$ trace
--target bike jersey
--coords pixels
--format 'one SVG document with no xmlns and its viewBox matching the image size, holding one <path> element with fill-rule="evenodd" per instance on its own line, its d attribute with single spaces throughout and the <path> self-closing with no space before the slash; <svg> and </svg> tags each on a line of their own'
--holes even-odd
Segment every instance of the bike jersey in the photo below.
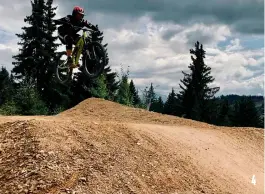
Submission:
<svg viewBox="0 0 265 194">
<path fill-rule="evenodd" d="M 75 29 L 71 28 L 70 24 L 74 26 L 82 27 L 86 27 L 94 29 L 93 28 L 94 26 L 86 20 L 83 19 L 78 21 L 74 19 L 75 18 L 71 15 L 67 15 L 67 16 L 60 19 L 54 20 L 55 24 L 57 25 L 61 25 L 58 29 L 59 31 L 64 32 L 69 32 L 70 29 L 71 33 L 77 34 L 76 33 L 81 29 Z M 68 24 L 65 23 L 70 23 Z"/>
</svg>

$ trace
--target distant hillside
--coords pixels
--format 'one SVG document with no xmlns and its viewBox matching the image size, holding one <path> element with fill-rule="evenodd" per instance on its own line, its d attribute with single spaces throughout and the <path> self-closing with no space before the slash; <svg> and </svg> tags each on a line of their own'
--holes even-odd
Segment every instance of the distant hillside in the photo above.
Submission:
<svg viewBox="0 0 265 194">
<path fill-rule="evenodd" d="M 249 95 L 254 102 L 259 113 L 261 117 L 264 117 L 264 96 L 251 96 Z M 230 95 L 223 95 L 218 98 L 218 99 L 223 100 L 223 99 L 227 99 L 230 106 L 233 106 L 234 103 L 241 98 L 245 96 L 241 95 L 243 96 L 232 94 Z"/>
<path fill-rule="evenodd" d="M 234 103 L 238 100 L 243 97 L 243 95 L 239 95 L 232 94 L 228 95 L 223 95 L 218 98 L 223 99 L 228 99 L 229 104 L 233 104 Z M 264 96 L 250 96 L 252 99 L 256 104 L 257 105 L 265 104 L 264 103 Z"/>
<path fill-rule="evenodd" d="M 236 101 L 244 96 L 245 95 L 228 94 L 230 95 L 223 95 L 216 97 L 219 99 L 228 99 L 228 101 L 230 105 L 234 103 Z M 253 99 L 257 106 L 258 105 L 264 104 L 264 96 L 254 96 L 256 95 L 252 96 L 251 95 L 252 101 Z M 164 103 L 165 102 L 166 102 L 168 96 L 157 94 L 157 96 L 161 96 Z"/>
</svg>

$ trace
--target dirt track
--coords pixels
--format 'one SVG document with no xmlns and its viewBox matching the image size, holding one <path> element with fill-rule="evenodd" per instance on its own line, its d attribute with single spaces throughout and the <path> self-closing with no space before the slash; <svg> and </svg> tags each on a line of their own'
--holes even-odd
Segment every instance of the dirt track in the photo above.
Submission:
<svg viewBox="0 0 265 194">
<path fill-rule="evenodd" d="M 74 193 L 78 194 L 113 193 L 183 194 L 196 193 L 229 193 L 264 194 L 264 135 L 263 130 L 252 128 L 234 128 L 218 127 L 185 119 L 148 112 L 143 110 L 130 108 L 111 102 L 98 99 L 88 99 L 75 107 L 58 115 L 49 117 L 42 116 L 26 117 L 0 117 L 0 194 L 8 193 L 12 194 L 21 193 Z M 252 175 L 256 176 L 256 185 L 251 184 Z"/>
</svg>

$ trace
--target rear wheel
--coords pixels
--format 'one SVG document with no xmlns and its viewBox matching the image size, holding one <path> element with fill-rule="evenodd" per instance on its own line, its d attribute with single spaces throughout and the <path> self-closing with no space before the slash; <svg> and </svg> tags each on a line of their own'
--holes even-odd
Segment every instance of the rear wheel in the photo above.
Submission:
<svg viewBox="0 0 265 194">
<path fill-rule="evenodd" d="M 105 48 L 98 42 L 92 42 L 87 49 L 83 55 L 82 70 L 85 74 L 87 76 L 90 78 L 95 78 L 99 76 L 103 71 L 106 64 L 106 57 Z"/>
<path fill-rule="evenodd" d="M 59 53 L 56 63 L 55 70 L 55 74 L 56 78 L 61 84 L 65 84 L 69 82 L 71 79 L 72 73 L 73 71 L 69 66 L 67 62 L 67 56 L 65 52 L 60 52 L 62 53 Z"/>
</svg>

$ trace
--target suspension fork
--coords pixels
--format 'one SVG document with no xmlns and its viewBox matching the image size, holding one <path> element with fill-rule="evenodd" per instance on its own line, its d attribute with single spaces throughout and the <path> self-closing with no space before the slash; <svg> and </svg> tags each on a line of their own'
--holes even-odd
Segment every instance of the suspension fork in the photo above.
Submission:
<svg viewBox="0 0 265 194">
<path fill-rule="evenodd" d="M 88 49 L 85 50 L 85 52 L 89 59 L 96 59 L 97 55 L 96 56 L 95 48 L 90 44 Z"/>
</svg>

